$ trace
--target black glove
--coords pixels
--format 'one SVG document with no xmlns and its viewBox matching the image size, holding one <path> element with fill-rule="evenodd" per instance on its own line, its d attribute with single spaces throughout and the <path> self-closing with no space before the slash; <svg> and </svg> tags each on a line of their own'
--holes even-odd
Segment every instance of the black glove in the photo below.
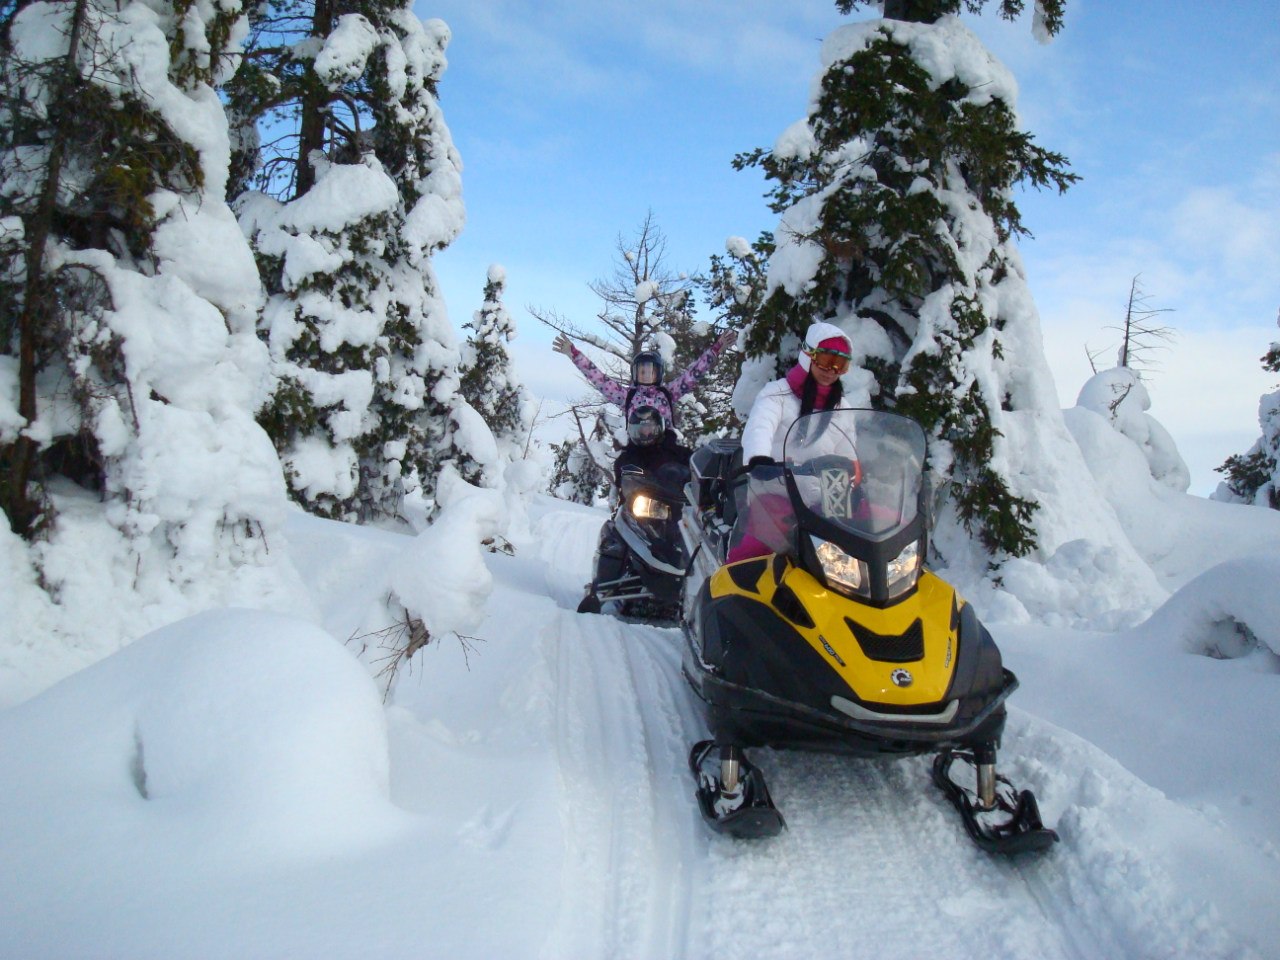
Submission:
<svg viewBox="0 0 1280 960">
<path fill-rule="evenodd" d="M 748 463 L 748 468 L 754 468 L 758 466 L 777 466 L 777 461 L 768 456 L 753 456 Z"/>
</svg>

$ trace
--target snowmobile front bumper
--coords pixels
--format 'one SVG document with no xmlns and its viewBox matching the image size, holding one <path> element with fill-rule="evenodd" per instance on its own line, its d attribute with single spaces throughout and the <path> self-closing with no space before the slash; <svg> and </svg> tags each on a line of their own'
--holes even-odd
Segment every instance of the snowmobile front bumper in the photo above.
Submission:
<svg viewBox="0 0 1280 960">
<path fill-rule="evenodd" d="M 1004 686 L 975 711 L 962 715 L 948 705 L 940 714 L 879 714 L 883 719 L 849 716 L 834 705 L 829 713 L 740 684 L 730 682 L 708 670 L 695 669 L 696 677 L 685 664 L 686 679 L 706 706 L 709 724 L 718 740 L 754 746 L 841 753 L 864 756 L 909 755 L 932 752 L 951 745 L 967 745 L 1000 741 L 1005 721 L 1005 701 L 1019 683 L 1011 671 L 1004 670 Z M 948 714 L 953 714 L 949 720 L 940 719 Z"/>
</svg>

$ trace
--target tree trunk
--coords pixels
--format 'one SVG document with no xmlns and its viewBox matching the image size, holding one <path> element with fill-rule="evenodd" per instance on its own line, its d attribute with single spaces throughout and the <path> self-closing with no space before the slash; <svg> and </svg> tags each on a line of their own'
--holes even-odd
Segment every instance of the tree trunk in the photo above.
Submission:
<svg viewBox="0 0 1280 960">
<path fill-rule="evenodd" d="M 935 23 L 945 12 L 946 0 L 885 0 L 883 16 L 887 19 L 893 19 L 911 22 L 928 23 Z"/>
<path fill-rule="evenodd" d="M 323 110 L 329 99 L 327 92 L 320 90 L 314 76 L 309 76 L 310 82 L 301 99 L 299 141 L 296 167 L 294 199 L 303 195 L 315 184 L 315 173 L 310 162 L 311 152 L 323 149 L 325 136 L 325 117 Z M 333 27 L 333 0 L 316 0 L 311 36 L 322 39 L 328 36 Z"/>
<path fill-rule="evenodd" d="M 56 212 L 57 196 L 67 139 L 64 127 L 56 125 L 75 121 L 64 113 L 62 121 L 55 121 L 44 179 L 34 213 L 26 224 L 29 240 L 24 256 L 26 279 L 18 319 L 19 341 L 19 395 L 18 412 L 28 426 L 36 421 L 38 414 L 36 382 L 38 362 L 36 347 L 38 325 L 56 309 L 49 294 L 50 283 L 45 271 L 45 255 Z M 38 514 L 38 507 L 28 490 L 38 450 L 36 441 L 22 433 L 0 460 L 9 479 L 3 487 L 4 507 L 13 532 L 29 537 Z M 55 103 L 64 105 L 71 102 L 69 93 L 80 81 L 76 61 L 86 13 L 87 0 L 78 0 L 73 8 L 68 40 L 68 52 L 63 64 Z"/>
</svg>

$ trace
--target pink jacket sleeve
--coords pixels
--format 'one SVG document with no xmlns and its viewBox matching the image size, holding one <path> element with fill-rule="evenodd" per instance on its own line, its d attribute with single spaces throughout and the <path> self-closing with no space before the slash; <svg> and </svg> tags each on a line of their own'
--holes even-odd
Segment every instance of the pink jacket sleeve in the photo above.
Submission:
<svg viewBox="0 0 1280 960">
<path fill-rule="evenodd" d="M 627 392 L 626 388 L 597 368 L 587 356 L 574 347 L 572 351 L 572 359 L 575 365 L 583 374 L 591 385 L 599 391 L 605 400 L 621 407 L 625 401 Z"/>
<path fill-rule="evenodd" d="M 711 368 L 727 345 L 717 340 L 695 360 L 689 366 L 684 372 L 666 385 L 673 399 L 677 400 L 694 389 L 696 385 Z"/>
</svg>

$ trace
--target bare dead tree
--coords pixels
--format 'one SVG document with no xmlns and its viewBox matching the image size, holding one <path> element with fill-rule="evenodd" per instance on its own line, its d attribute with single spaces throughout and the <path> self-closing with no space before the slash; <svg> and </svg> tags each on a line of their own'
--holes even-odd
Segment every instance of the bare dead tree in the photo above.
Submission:
<svg viewBox="0 0 1280 960">
<path fill-rule="evenodd" d="M 589 442 L 583 426 L 583 410 L 591 411 L 591 415 L 587 419 L 599 419 L 602 413 L 602 404 L 575 404 L 569 408 L 569 412 L 572 414 L 582 448 L 591 461 L 604 477 L 610 486 L 614 486 L 614 479 L 611 467 L 607 465 L 603 465 L 597 460 Z"/>
<path fill-rule="evenodd" d="M 588 325 L 568 319 L 556 311 L 530 306 L 528 311 L 538 321 L 580 343 L 593 347 L 618 361 L 615 372 L 625 369 L 634 355 L 649 346 L 655 333 L 670 331 L 673 315 L 684 310 L 691 299 L 694 282 L 690 276 L 673 272 L 666 263 L 666 240 L 649 211 L 631 242 L 619 235 L 616 242 L 616 256 L 612 275 L 587 284 L 602 302 L 593 324 Z"/>
<path fill-rule="evenodd" d="M 1088 344 L 1085 344 L 1085 351 L 1092 373 L 1096 375 L 1098 371 L 1097 359 L 1102 355 L 1103 350 L 1093 350 L 1089 348 Z"/>
<path fill-rule="evenodd" d="M 1109 327 L 1122 333 L 1122 339 L 1118 355 L 1118 366 L 1134 370 L 1139 376 L 1156 365 L 1154 354 L 1158 351 L 1168 349 L 1168 345 L 1177 335 L 1173 328 L 1156 323 L 1155 319 L 1159 314 L 1173 312 L 1171 308 L 1154 308 L 1150 306 L 1150 298 L 1140 286 L 1140 274 L 1133 277 L 1122 327 Z"/>
</svg>

